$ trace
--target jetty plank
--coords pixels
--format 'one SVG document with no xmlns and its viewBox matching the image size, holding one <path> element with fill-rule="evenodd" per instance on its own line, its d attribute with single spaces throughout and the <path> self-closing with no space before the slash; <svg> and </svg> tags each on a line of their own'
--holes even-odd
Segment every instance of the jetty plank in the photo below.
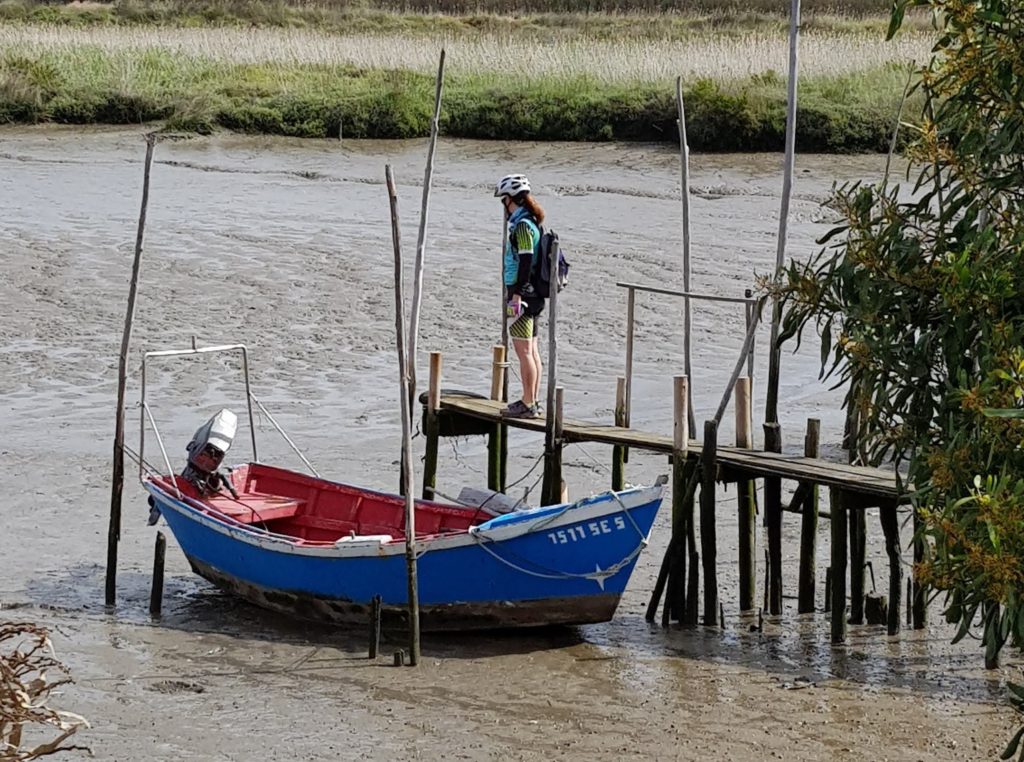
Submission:
<svg viewBox="0 0 1024 762">
<path fill-rule="evenodd" d="M 837 463 L 810 457 L 718 446 L 716 458 L 723 469 L 741 472 L 752 477 L 772 476 L 798 481 L 811 481 L 823 486 L 895 500 L 903 499 L 893 470 Z M 563 437 L 565 442 L 592 442 L 643 449 L 669 454 L 673 452 L 673 436 L 640 431 L 631 428 L 565 419 L 563 423 Z M 508 426 L 541 433 L 545 431 L 545 419 L 517 419 L 501 417 L 502 402 L 456 395 L 442 395 L 440 409 L 449 414 L 490 422 L 502 422 Z M 699 459 L 703 449 L 701 441 L 688 440 L 687 454 L 690 459 Z"/>
</svg>

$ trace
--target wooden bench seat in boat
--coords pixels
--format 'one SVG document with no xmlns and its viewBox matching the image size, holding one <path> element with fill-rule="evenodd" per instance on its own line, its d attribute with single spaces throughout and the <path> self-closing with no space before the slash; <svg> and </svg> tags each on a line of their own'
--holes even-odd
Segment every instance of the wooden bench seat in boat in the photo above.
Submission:
<svg viewBox="0 0 1024 762">
<path fill-rule="evenodd" d="M 298 513 L 305 501 L 272 495 L 244 493 L 236 500 L 230 496 L 218 495 L 206 498 L 202 501 L 214 509 L 240 523 L 248 524 L 263 523 L 277 519 L 293 517 Z"/>
</svg>

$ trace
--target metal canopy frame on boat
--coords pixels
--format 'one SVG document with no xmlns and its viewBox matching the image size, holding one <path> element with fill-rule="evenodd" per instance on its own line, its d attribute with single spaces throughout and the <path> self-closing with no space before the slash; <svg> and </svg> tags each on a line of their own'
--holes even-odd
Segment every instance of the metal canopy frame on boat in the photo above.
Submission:
<svg viewBox="0 0 1024 762">
<path fill-rule="evenodd" d="M 245 344 L 232 344 L 196 347 L 193 340 L 193 347 L 186 349 L 172 349 L 151 351 L 144 353 L 141 368 L 140 423 L 140 439 L 138 455 L 140 483 L 144 483 L 146 419 L 148 418 L 154 432 L 169 475 L 179 498 L 183 497 L 173 481 L 174 472 L 155 419 L 146 400 L 147 386 L 147 364 L 151 358 L 163 358 L 240 352 L 242 360 L 242 373 L 244 382 L 253 456 L 253 462 L 259 462 L 253 408 L 253 401 L 315 477 L 321 476 L 257 397 L 252 393 L 249 372 L 248 350 Z"/>
</svg>

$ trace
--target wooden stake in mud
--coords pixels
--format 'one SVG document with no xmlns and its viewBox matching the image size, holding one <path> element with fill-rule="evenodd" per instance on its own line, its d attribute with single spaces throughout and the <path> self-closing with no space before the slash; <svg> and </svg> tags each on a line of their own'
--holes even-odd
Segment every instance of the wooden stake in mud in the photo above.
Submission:
<svg viewBox="0 0 1024 762">
<path fill-rule="evenodd" d="M 807 496 L 802 504 L 800 556 L 798 591 L 798 613 L 813 613 L 815 608 L 816 547 L 819 512 L 819 487 L 814 484 L 807 484 Z M 805 458 L 819 458 L 820 419 L 808 419 L 805 440 Z"/>
<path fill-rule="evenodd" d="M 122 497 L 124 477 L 124 453 L 125 395 L 128 355 L 134 318 L 149 194 L 150 176 L 153 154 L 157 137 L 154 132 L 146 136 L 146 150 L 141 207 L 138 224 L 126 315 L 119 358 L 115 429 L 113 452 L 111 498 L 107 548 L 107 563 L 105 583 L 105 601 L 107 606 L 114 605 L 116 598 L 116 584 L 118 545 L 120 538 Z"/>
<path fill-rule="evenodd" d="M 380 595 L 374 595 L 371 601 L 369 623 L 369 636 L 368 659 L 376 659 L 379 650 L 381 631 L 381 615 L 382 599 Z"/>
<path fill-rule="evenodd" d="M 625 480 L 625 474 L 624 447 L 615 444 L 612 451 L 612 480 L 611 488 L 616 491 L 624 490 Z M 620 376 L 617 380 L 614 419 L 615 427 L 625 427 L 625 378 Z"/>
<path fill-rule="evenodd" d="M 738 506 L 738 528 L 740 608 L 743 611 L 753 610 L 756 585 L 756 483 L 751 480 L 742 480 L 737 484 Z M 736 446 L 750 450 L 753 446 L 752 435 L 751 379 L 747 376 L 738 379 L 735 389 Z"/>
<path fill-rule="evenodd" d="M 156 535 L 152 581 L 150 605 L 150 613 L 155 616 L 160 614 L 162 610 L 162 599 L 163 595 L 166 542 L 164 534 L 159 530 Z"/>
<path fill-rule="evenodd" d="M 787 95 L 787 119 L 785 145 L 784 174 L 778 236 L 775 275 L 776 280 L 780 278 L 785 262 L 788 221 L 793 182 L 796 130 L 800 16 L 800 0 L 791 0 L 790 31 L 789 39 L 790 47 Z M 781 319 L 781 304 L 777 296 L 773 301 L 772 323 L 769 350 L 769 369 L 766 408 L 766 423 L 778 423 L 778 394 L 780 367 L 780 350 L 777 346 Z"/>
<path fill-rule="evenodd" d="M 847 509 L 842 491 L 838 488 L 830 488 L 831 568 L 831 640 L 833 644 L 843 643 L 846 639 L 846 580 L 847 558 Z"/>
<path fill-rule="evenodd" d="M 557 383 L 557 344 L 558 290 L 555 284 L 558 272 L 559 250 L 558 244 L 555 240 L 550 248 L 550 271 L 552 275 L 552 282 L 549 297 L 549 346 L 547 392 L 545 440 L 544 486 L 542 490 L 545 505 L 556 504 L 560 501 L 560 481 L 554 474 L 561 471 L 561 450 L 560 445 L 556 456 L 555 429 L 555 391 Z"/>
<path fill-rule="evenodd" d="M 927 595 L 926 588 L 920 581 L 916 572 L 912 575 L 913 597 L 912 609 L 913 629 L 917 630 L 926 628 L 926 615 Z M 915 508 L 913 512 L 913 529 L 914 533 L 913 548 L 913 557 L 916 570 L 920 563 L 924 561 L 925 553 L 924 540 L 920 538 L 923 527 L 923 521 Z"/>
<path fill-rule="evenodd" d="M 422 296 L 422 276 L 425 258 L 425 241 L 435 153 L 439 127 L 439 122 L 444 78 L 445 50 L 441 49 L 436 84 L 434 109 L 424 177 L 415 266 L 415 276 L 408 338 L 409 346 L 408 354 L 410 395 L 415 395 L 417 386 L 417 345 Z"/>
<path fill-rule="evenodd" d="M 488 437 L 488 489 L 502 493 L 505 487 L 503 477 L 505 473 L 503 439 L 506 433 L 506 427 L 501 424 L 496 424 Z M 490 399 L 504 402 L 506 351 L 505 345 L 495 345 L 492 349 L 492 374 Z"/>
<path fill-rule="evenodd" d="M 850 561 L 850 624 L 863 624 L 864 618 L 864 607 L 866 560 L 866 522 L 865 511 L 863 507 L 858 506 L 849 511 Z"/>
<path fill-rule="evenodd" d="M 766 521 L 768 540 L 769 572 L 769 613 L 775 615 L 782 614 L 782 517 L 781 480 L 777 477 L 765 477 L 764 484 Z M 781 429 L 778 423 L 765 423 L 764 427 L 765 437 L 765 450 L 769 452 L 782 453 Z"/>
<path fill-rule="evenodd" d="M 425 448 L 422 499 L 434 499 L 435 495 L 439 444 L 439 426 L 438 413 L 440 406 L 440 398 L 442 367 L 442 356 L 440 352 L 430 352 L 430 358 L 428 388 L 428 400 L 425 425 L 426 444 Z"/>
<path fill-rule="evenodd" d="M 687 576 L 686 537 L 687 515 L 686 517 L 689 428 L 689 387 L 687 375 L 673 377 L 673 482 L 672 521 L 672 538 L 670 542 L 670 555 L 668 566 L 668 591 L 664 608 L 663 625 L 667 625 L 672 618 L 684 622 L 687 609 L 687 597 L 686 580 Z M 693 491 L 688 496 L 692 504 Z"/>
<path fill-rule="evenodd" d="M 895 501 L 890 505 L 881 505 L 880 510 L 880 520 L 885 540 L 886 551 L 889 559 L 889 605 L 887 623 L 888 635 L 897 635 L 900 630 L 901 600 L 902 592 L 902 570 L 898 520 Z"/>
<path fill-rule="evenodd" d="M 683 291 L 689 294 L 691 287 L 691 245 L 689 155 L 686 127 L 685 109 L 682 88 L 682 77 L 677 77 L 676 83 L 677 121 L 679 132 L 681 160 L 681 187 L 683 242 Z M 688 296 L 684 298 L 684 371 L 687 378 L 692 378 L 691 351 L 691 302 Z M 691 431 L 696 428 L 692 402 L 692 389 L 687 407 L 689 418 L 688 424 Z"/>
<path fill-rule="evenodd" d="M 706 420 L 704 428 L 704 437 L 701 461 L 701 487 L 700 506 L 701 550 L 703 557 L 703 569 L 705 581 L 704 602 L 704 626 L 715 626 L 718 609 L 718 591 L 716 565 L 717 561 L 716 534 L 715 488 L 717 473 L 717 422 Z"/>
<path fill-rule="evenodd" d="M 562 468 L 562 436 L 564 389 L 560 386 L 555 388 L 553 393 L 554 403 L 548 416 L 549 425 L 551 429 L 550 447 L 546 446 L 542 505 L 548 505 L 561 504 L 563 491 Z"/>
<path fill-rule="evenodd" d="M 410 652 L 409 665 L 417 666 L 420 654 L 420 631 L 416 550 L 413 460 L 411 437 L 411 406 L 405 335 L 403 272 L 397 195 L 391 166 L 386 164 L 385 173 L 390 205 L 395 268 L 395 291 L 396 331 L 400 384 L 400 400 L 403 438 L 402 481 L 404 488 L 405 505 L 406 559 L 407 563 Z"/>
</svg>

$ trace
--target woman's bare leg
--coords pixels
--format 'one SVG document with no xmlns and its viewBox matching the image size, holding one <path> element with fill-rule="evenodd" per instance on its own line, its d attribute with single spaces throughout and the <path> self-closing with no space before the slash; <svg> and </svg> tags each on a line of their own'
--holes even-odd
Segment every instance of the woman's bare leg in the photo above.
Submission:
<svg viewBox="0 0 1024 762">
<path fill-rule="evenodd" d="M 534 340 L 513 338 L 512 342 L 520 363 L 520 373 L 523 386 L 523 395 L 522 400 L 527 406 L 531 406 L 535 403 L 537 387 L 539 380 L 539 373 L 534 361 Z"/>
</svg>

